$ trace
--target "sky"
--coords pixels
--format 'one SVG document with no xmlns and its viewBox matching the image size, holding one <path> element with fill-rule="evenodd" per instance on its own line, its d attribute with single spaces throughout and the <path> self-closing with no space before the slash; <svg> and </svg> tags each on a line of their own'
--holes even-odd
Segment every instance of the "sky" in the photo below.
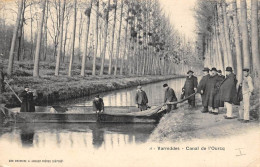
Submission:
<svg viewBox="0 0 260 167">
<path fill-rule="evenodd" d="M 165 11 L 166 15 L 169 15 L 171 22 L 178 31 L 186 35 L 186 37 L 191 38 L 195 38 L 195 19 L 193 15 L 193 10 L 195 6 L 196 2 L 196 0 L 159 0 L 161 4 L 164 11 Z"/>
</svg>

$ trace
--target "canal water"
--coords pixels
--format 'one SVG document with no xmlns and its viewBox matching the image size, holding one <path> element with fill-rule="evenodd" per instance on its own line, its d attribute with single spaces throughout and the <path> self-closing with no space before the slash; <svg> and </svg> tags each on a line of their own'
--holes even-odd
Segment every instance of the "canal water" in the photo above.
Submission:
<svg viewBox="0 0 260 167">
<path fill-rule="evenodd" d="M 61 124 L 57 123 L 45 124 L 25 124 L 3 125 L 1 122 L 0 133 L 0 146 L 10 146 L 10 149 L 18 150 L 22 151 L 26 149 L 30 149 L 35 151 L 48 148 L 56 149 L 73 148 L 71 149 L 102 150 L 107 150 L 144 143 L 148 140 L 150 135 L 156 127 L 156 124 L 101 124 L 91 123 L 87 124 L 83 123 L 79 124 Z M 182 79 L 174 79 L 166 81 L 143 85 L 143 90 L 146 91 L 149 101 L 149 106 L 158 105 L 163 103 L 164 91 L 162 84 L 166 83 L 175 90 L 176 95 L 179 99 L 181 93 L 181 89 L 185 81 L 183 77 Z M 100 94 L 104 101 L 105 106 L 134 106 L 135 104 L 134 100 L 136 91 L 136 88 L 129 88 Z M 80 106 L 87 106 L 91 105 L 93 96 L 89 97 L 58 103 L 60 105 L 73 106 L 71 105 Z"/>
</svg>

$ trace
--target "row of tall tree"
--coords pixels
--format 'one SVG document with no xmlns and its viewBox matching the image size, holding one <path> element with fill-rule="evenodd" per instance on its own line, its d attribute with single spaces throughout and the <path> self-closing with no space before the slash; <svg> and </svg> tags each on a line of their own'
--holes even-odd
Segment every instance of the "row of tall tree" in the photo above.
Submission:
<svg viewBox="0 0 260 167">
<path fill-rule="evenodd" d="M 169 17 L 164 14 L 158 0 L 91 0 L 85 1 L 75 0 L 71 1 L 61 0 L 43 0 L 39 1 L 35 0 L 18 0 L 17 9 L 17 16 L 15 24 L 11 25 L 13 32 L 11 44 L 4 47 L 4 52 L 9 54 L 8 69 L 7 71 L 8 75 L 12 75 L 15 55 L 20 62 L 21 59 L 34 61 L 34 65 L 33 76 L 38 77 L 39 71 L 40 61 L 47 61 L 56 62 L 55 71 L 56 76 L 60 75 L 60 69 L 61 63 L 65 63 L 67 56 L 69 61 L 68 71 L 68 75 L 72 76 L 73 65 L 76 55 L 81 65 L 81 76 L 85 76 L 87 61 L 91 62 L 92 66 L 92 75 L 101 75 L 105 74 L 105 68 L 108 68 L 106 74 L 111 75 L 134 74 L 138 75 L 155 74 L 167 74 L 180 73 L 184 71 L 190 62 L 192 57 L 196 61 L 196 54 L 193 42 L 187 39 L 172 27 Z M 1 27 L 10 28 L 6 24 L 7 18 L 2 16 L 1 21 Z M 30 43 L 29 51 L 26 52 L 23 43 Z M 0 34 L 4 34 L 5 28 Z M 100 64 L 96 63 L 99 58 Z M 2 4 L 7 6 L 9 4 Z"/>
<path fill-rule="evenodd" d="M 199 48 L 199 55 L 205 59 L 205 66 L 212 67 L 214 66 L 223 71 L 228 66 L 233 67 L 234 71 L 237 75 L 238 83 L 241 83 L 242 79 L 242 68 L 249 68 L 252 72 L 256 82 L 259 80 L 260 61 L 259 46 L 259 35 L 258 31 L 259 27 L 258 16 L 258 0 L 250 0 L 252 1 L 241 0 L 238 2 L 235 0 L 227 1 L 223 0 L 219 1 L 205 0 L 199 0 L 196 9 L 196 14 L 198 37 L 197 48 Z"/>
</svg>

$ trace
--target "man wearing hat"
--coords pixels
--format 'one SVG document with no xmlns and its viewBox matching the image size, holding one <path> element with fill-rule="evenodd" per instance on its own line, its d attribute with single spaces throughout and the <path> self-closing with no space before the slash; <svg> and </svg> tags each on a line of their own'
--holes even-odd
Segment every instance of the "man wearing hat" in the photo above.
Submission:
<svg viewBox="0 0 260 167">
<path fill-rule="evenodd" d="M 164 103 L 171 102 L 176 102 L 177 100 L 177 98 L 173 89 L 168 86 L 168 84 L 163 84 L 163 87 L 165 90 Z M 171 105 L 173 104 L 167 104 L 167 108 L 168 112 L 174 109 L 177 109 L 177 104 Z"/>
<path fill-rule="evenodd" d="M 219 76 L 224 80 L 226 78 L 224 77 L 226 76 L 222 75 L 222 71 L 220 70 L 217 71 Z"/>
<path fill-rule="evenodd" d="M 250 97 L 253 91 L 254 87 L 253 88 L 253 83 L 252 79 L 249 75 L 249 70 L 248 68 L 244 68 L 243 71 L 243 80 L 241 84 L 242 85 L 242 89 L 243 101 L 239 111 L 239 116 L 240 116 L 239 120 L 243 121 L 244 123 L 248 123 L 249 121 L 250 102 Z"/>
<path fill-rule="evenodd" d="M 222 82 L 220 85 L 219 94 L 220 92 L 220 101 L 223 101 L 226 108 L 227 108 L 227 112 L 225 118 L 226 119 L 231 119 L 233 118 L 232 113 L 232 104 L 237 104 L 237 97 L 236 84 L 237 82 L 235 74 L 233 72 L 232 67 L 226 67 L 226 77 Z"/>
<path fill-rule="evenodd" d="M 190 69 L 187 73 L 188 75 L 185 82 L 183 89 L 182 87 L 182 91 L 183 91 L 186 98 L 191 95 L 197 91 L 197 87 L 198 83 L 197 81 L 197 77 L 196 77 L 192 74 L 195 73 L 191 70 Z M 195 107 L 195 95 L 193 96 L 189 98 L 188 97 L 188 101 L 189 107 Z"/>
<path fill-rule="evenodd" d="M 217 87 L 217 83 L 220 83 L 223 79 L 217 75 L 217 70 L 214 66 L 211 70 L 212 71 L 212 75 L 210 76 L 206 85 L 205 103 L 211 108 L 209 109 L 211 114 L 218 115 L 219 110 L 218 109 L 220 106 L 219 100 L 219 96 L 217 96 L 217 91 L 218 93 Z"/>
<path fill-rule="evenodd" d="M 147 107 L 148 99 L 145 91 L 143 91 L 141 86 L 139 86 L 138 85 L 136 94 L 135 99 L 135 101 L 137 106 L 140 110 L 141 111 L 147 110 Z"/>
<path fill-rule="evenodd" d="M 101 99 L 99 95 L 96 95 L 93 101 L 93 111 L 97 112 L 95 113 L 100 113 L 104 112 L 104 103 L 102 97 Z"/>
<path fill-rule="evenodd" d="M 199 83 L 198 87 L 197 92 L 201 94 L 203 108 L 202 113 L 204 113 L 208 112 L 208 105 L 206 101 L 206 93 L 207 95 L 206 85 L 210 76 L 209 73 L 209 68 L 205 67 L 202 71 L 203 71 L 203 76 Z"/>
<path fill-rule="evenodd" d="M 28 86 L 26 86 L 25 85 L 24 90 L 20 95 L 21 98 L 22 96 L 22 102 L 20 110 L 20 112 L 35 112 L 35 108 L 33 93 L 34 92 L 30 91 Z"/>
</svg>

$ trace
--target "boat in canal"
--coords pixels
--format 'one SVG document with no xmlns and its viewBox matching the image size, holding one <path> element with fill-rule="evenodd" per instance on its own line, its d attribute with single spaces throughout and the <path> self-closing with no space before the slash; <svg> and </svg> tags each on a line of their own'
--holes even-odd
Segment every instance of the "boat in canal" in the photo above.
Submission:
<svg viewBox="0 0 260 167">
<path fill-rule="evenodd" d="M 131 106 L 122 106 L 118 107 L 110 106 L 105 107 L 105 111 L 102 113 L 97 114 L 97 113 L 93 111 L 91 106 L 71 106 L 67 107 L 55 106 L 50 106 L 46 107 L 36 106 L 36 112 L 19 112 L 20 108 L 12 108 L 10 109 L 6 108 L 2 108 L 0 112 L 2 116 L 0 117 L 4 117 L 6 122 L 14 122 L 21 123 L 19 122 L 32 123 L 92 123 L 96 122 L 105 123 L 157 123 L 166 112 L 167 114 L 166 108 L 161 106 L 155 106 L 145 111 L 139 111 L 137 107 Z"/>
</svg>

